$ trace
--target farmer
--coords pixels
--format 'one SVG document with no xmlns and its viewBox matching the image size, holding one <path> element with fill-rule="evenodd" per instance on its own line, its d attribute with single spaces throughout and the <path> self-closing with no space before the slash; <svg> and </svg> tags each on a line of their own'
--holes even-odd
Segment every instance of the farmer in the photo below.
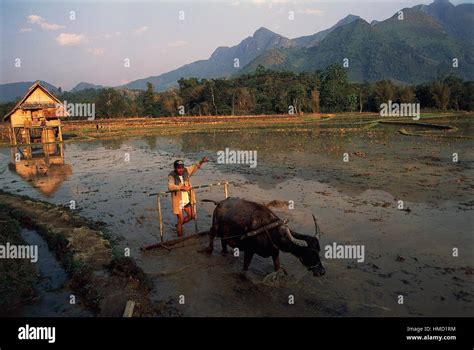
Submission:
<svg viewBox="0 0 474 350">
<path fill-rule="evenodd" d="M 185 168 L 183 160 L 176 160 L 174 163 L 174 169 L 168 176 L 168 191 L 176 191 L 171 193 L 172 205 L 173 214 L 177 215 L 177 221 L 176 228 L 178 237 L 182 237 L 183 233 L 182 225 L 195 218 L 195 208 L 196 200 L 194 191 L 192 189 L 192 185 L 189 178 L 202 166 L 202 164 L 209 161 L 208 157 L 203 157 L 201 161 Z M 183 218 L 183 208 L 187 216 Z"/>
</svg>

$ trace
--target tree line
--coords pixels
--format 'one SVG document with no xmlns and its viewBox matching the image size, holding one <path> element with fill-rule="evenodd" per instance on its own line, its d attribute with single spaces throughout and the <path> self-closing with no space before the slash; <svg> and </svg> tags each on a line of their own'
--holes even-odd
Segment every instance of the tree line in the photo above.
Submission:
<svg viewBox="0 0 474 350">
<path fill-rule="evenodd" d="M 423 111 L 474 110 L 474 81 L 465 81 L 453 75 L 431 82 L 415 85 L 398 85 L 388 80 L 374 82 L 352 83 L 348 81 L 347 70 L 339 65 L 332 65 L 321 71 L 296 73 L 284 71 L 273 71 L 260 66 L 252 73 L 226 78 L 211 79 L 183 78 L 178 81 L 178 88 L 164 92 L 155 92 L 152 84 L 148 82 L 146 91 L 109 88 L 82 90 L 74 93 L 64 92 L 58 96 L 60 100 L 75 103 L 95 103 L 97 118 L 142 117 L 155 117 L 189 115 L 211 116 L 220 115 L 299 114 L 303 113 L 362 112 L 378 112 L 382 103 L 390 101 L 397 103 L 419 103 Z M 14 103 L 0 105 L 0 112 L 4 115 L 12 108 Z"/>
</svg>

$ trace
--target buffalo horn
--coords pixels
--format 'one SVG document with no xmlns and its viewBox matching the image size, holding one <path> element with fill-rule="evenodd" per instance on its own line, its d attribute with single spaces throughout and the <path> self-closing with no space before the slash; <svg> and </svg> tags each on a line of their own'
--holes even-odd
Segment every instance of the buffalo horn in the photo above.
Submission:
<svg viewBox="0 0 474 350">
<path fill-rule="evenodd" d="M 307 242 L 303 240 L 297 239 L 292 235 L 289 229 L 286 230 L 286 231 L 288 239 L 293 243 L 296 245 L 303 247 L 307 247 L 308 246 Z"/>
</svg>

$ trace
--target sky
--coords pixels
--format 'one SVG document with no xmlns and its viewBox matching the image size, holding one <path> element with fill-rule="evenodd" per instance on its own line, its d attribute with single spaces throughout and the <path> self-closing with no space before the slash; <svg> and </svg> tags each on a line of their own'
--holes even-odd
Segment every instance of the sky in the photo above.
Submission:
<svg viewBox="0 0 474 350">
<path fill-rule="evenodd" d="M 313 34 L 330 27 L 349 14 L 359 15 L 368 22 L 387 19 L 401 9 L 419 4 L 430 4 L 431 0 L 400 1 L 372 0 L 330 1 L 240 0 L 216 1 L 140 1 L 108 0 L 90 1 L 80 0 L 64 1 L 38 0 L 34 1 L 0 0 L 0 83 L 43 80 L 68 91 L 81 81 L 108 86 L 118 86 L 134 80 L 164 73 L 196 60 L 207 59 L 218 46 L 234 46 L 263 26 L 281 35 L 290 38 Z M 294 12 L 294 20 L 289 20 L 289 10 Z M 471 1 L 451 1 L 455 4 Z"/>
</svg>

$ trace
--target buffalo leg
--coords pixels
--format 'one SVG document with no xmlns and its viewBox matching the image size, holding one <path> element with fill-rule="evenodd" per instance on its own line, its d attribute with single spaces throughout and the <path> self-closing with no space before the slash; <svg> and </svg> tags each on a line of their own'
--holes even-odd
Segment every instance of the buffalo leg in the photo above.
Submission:
<svg viewBox="0 0 474 350">
<path fill-rule="evenodd" d="M 221 253 L 224 257 L 225 256 L 228 254 L 227 246 L 227 242 L 224 238 L 223 240 L 222 238 L 221 243 L 222 250 Z"/>
<path fill-rule="evenodd" d="M 213 245 L 215 234 L 213 230 L 211 229 L 209 233 L 209 243 L 208 247 L 198 250 L 198 252 L 212 254 L 213 250 Z"/>
<path fill-rule="evenodd" d="M 281 265 L 280 266 L 279 251 L 278 251 L 272 255 L 273 262 L 275 271 L 277 271 L 279 270 Z"/>
<path fill-rule="evenodd" d="M 246 250 L 244 253 L 244 263 L 243 270 L 246 271 L 247 271 L 253 257 L 254 253 L 254 252 Z"/>
</svg>

